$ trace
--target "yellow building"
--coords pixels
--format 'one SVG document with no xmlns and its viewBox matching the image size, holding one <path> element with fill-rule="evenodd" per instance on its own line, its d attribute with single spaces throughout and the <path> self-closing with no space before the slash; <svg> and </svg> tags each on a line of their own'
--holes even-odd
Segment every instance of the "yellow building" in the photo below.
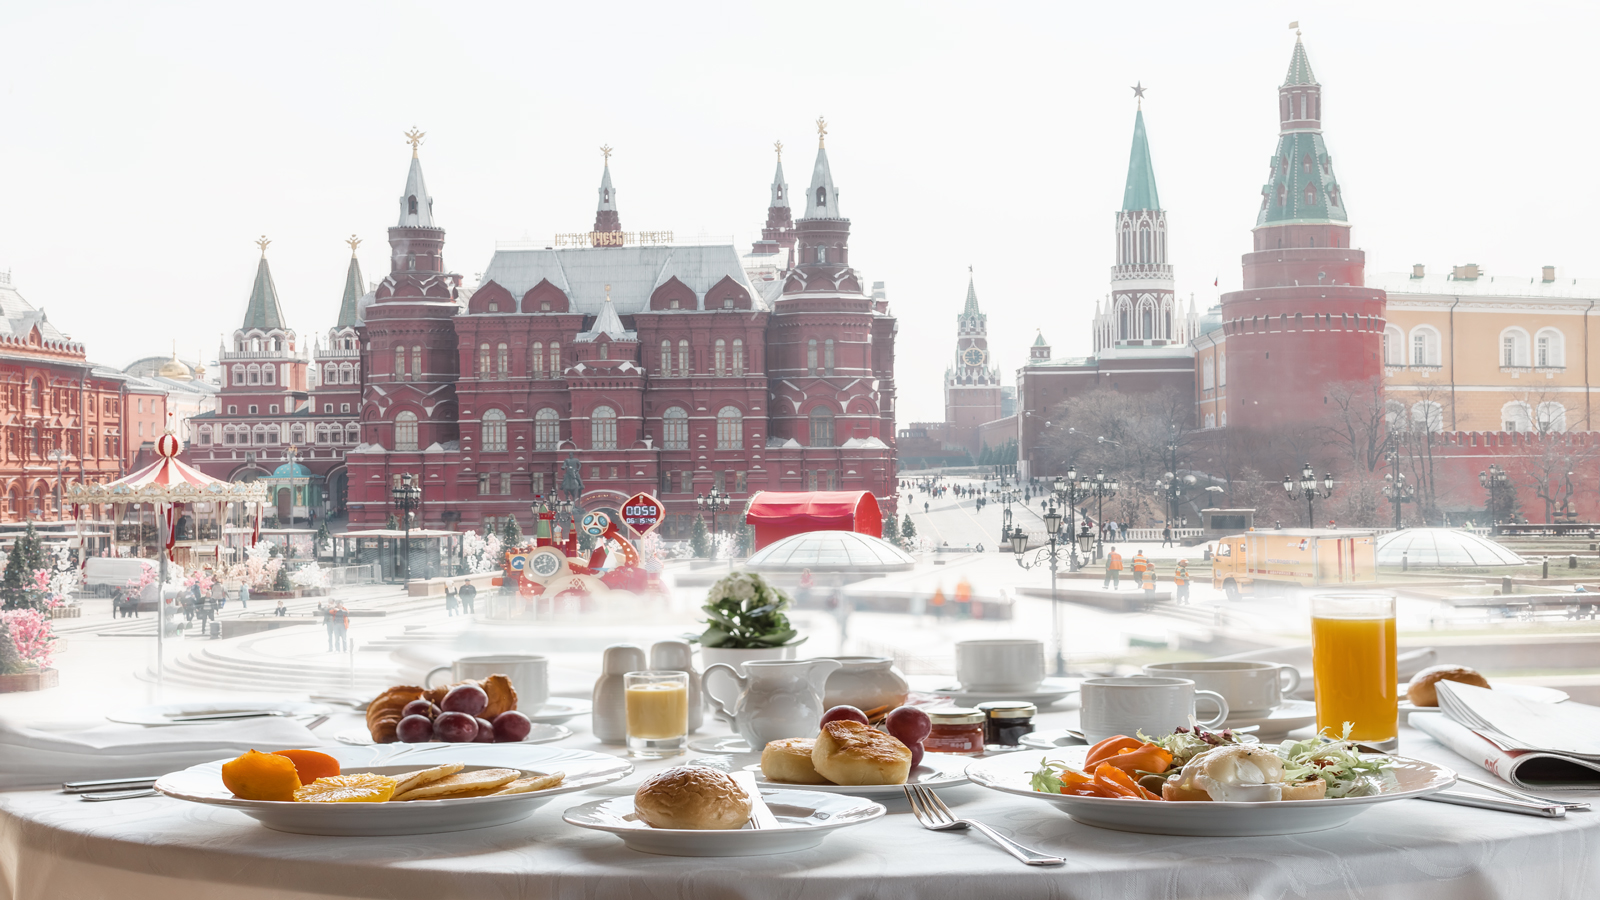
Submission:
<svg viewBox="0 0 1600 900">
<path fill-rule="evenodd" d="M 1600 280 L 1559 277 L 1552 266 L 1533 276 L 1488 274 L 1475 265 L 1456 266 L 1448 273 L 1430 273 L 1420 264 L 1409 273 L 1380 274 L 1367 283 L 1388 292 L 1384 351 L 1386 390 L 1393 416 L 1403 413 L 1415 424 L 1436 431 L 1493 432 L 1558 432 L 1593 429 L 1592 378 L 1600 376 L 1600 316 L 1590 321 L 1600 296 Z"/>
</svg>

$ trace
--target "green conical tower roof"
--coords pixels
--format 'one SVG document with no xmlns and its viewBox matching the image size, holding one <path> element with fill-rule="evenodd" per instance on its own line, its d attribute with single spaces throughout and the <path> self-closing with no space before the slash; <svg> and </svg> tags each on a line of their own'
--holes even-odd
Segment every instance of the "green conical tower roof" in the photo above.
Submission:
<svg viewBox="0 0 1600 900">
<path fill-rule="evenodd" d="M 1135 125 L 1122 210 L 1127 211 L 1160 209 L 1155 177 L 1141 109 L 1136 112 Z"/>
<path fill-rule="evenodd" d="M 1037 335 L 1035 340 L 1032 346 L 1038 347 L 1049 346 L 1042 335 L 1042 330 Z"/>
<path fill-rule="evenodd" d="M 1302 42 L 1297 35 L 1297 39 L 1284 85 L 1308 85 L 1317 83 L 1310 66 L 1308 58 Z"/>
<path fill-rule="evenodd" d="M 981 313 L 978 303 L 973 278 L 969 273 L 969 282 L 964 309 L 962 315 L 977 315 Z"/>
<path fill-rule="evenodd" d="M 259 328 L 265 330 L 276 328 L 286 328 L 285 321 L 267 260 L 263 248 L 242 328 L 247 329 Z"/>
<path fill-rule="evenodd" d="M 355 327 L 358 322 L 358 302 L 363 293 L 364 283 L 357 259 L 353 252 L 349 265 L 338 317 L 336 324 L 337 329 Z"/>
</svg>

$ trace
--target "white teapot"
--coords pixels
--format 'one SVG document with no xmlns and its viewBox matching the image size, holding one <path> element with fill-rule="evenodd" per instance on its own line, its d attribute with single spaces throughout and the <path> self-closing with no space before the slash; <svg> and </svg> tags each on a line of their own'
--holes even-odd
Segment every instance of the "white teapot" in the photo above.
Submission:
<svg viewBox="0 0 1600 900">
<path fill-rule="evenodd" d="M 702 689 L 716 716 L 729 724 L 745 739 L 752 751 L 760 752 L 770 741 L 794 737 L 813 738 L 819 731 L 827 677 L 842 665 L 834 659 L 811 659 L 807 660 L 754 660 L 743 663 L 747 676 L 740 676 L 734 667 L 724 664 L 713 664 L 702 675 Z M 738 681 L 739 693 L 730 709 L 710 693 L 709 688 L 714 679 L 725 675 Z"/>
</svg>

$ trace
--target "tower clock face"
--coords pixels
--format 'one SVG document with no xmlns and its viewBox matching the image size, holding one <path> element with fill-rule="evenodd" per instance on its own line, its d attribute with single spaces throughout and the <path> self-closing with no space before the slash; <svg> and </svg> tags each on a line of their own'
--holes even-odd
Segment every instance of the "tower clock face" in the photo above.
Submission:
<svg viewBox="0 0 1600 900">
<path fill-rule="evenodd" d="M 972 367 L 976 367 L 982 365 L 986 359 L 986 355 L 983 349 L 976 347 L 969 347 L 963 354 L 963 360 L 966 365 Z"/>
</svg>

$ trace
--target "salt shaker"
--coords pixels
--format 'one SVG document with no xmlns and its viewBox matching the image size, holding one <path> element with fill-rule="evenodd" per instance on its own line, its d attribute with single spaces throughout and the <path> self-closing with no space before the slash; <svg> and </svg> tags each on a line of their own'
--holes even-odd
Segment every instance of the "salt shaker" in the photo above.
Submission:
<svg viewBox="0 0 1600 900">
<path fill-rule="evenodd" d="M 689 681 L 688 688 L 688 732 L 695 732 L 702 726 L 704 715 L 704 700 L 701 687 L 701 673 L 695 670 L 692 663 L 693 650 L 688 641 L 673 639 L 656 642 L 651 648 L 650 669 L 661 671 L 679 671 L 687 673 Z"/>
<path fill-rule="evenodd" d="M 604 743 L 625 743 L 627 730 L 625 682 L 624 675 L 629 672 L 646 670 L 647 664 L 644 648 L 631 644 L 616 644 L 605 648 L 603 655 L 601 676 L 597 679 L 593 692 L 592 731 L 595 738 Z"/>
</svg>

